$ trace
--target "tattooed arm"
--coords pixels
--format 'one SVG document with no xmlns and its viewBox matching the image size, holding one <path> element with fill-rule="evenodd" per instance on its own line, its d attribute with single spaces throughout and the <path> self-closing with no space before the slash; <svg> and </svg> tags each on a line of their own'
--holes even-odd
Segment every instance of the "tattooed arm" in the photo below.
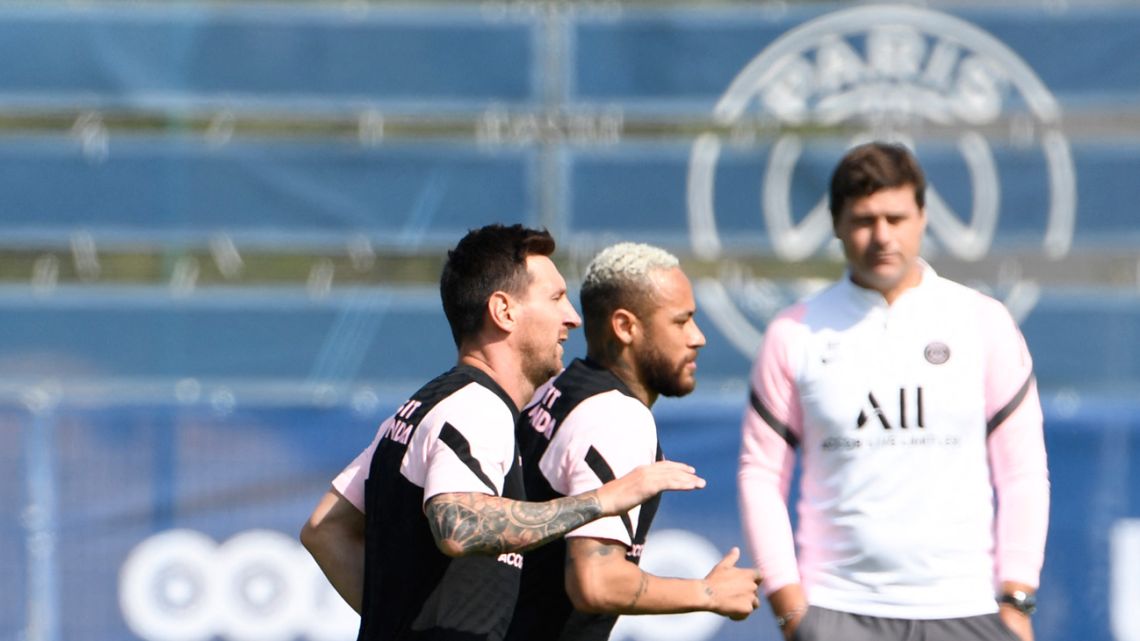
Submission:
<svg viewBox="0 0 1140 641">
<path fill-rule="evenodd" d="M 760 604 L 757 590 L 760 580 L 755 570 L 735 567 L 740 551 L 735 547 L 702 579 L 664 578 L 647 573 L 626 559 L 626 547 L 618 542 L 584 537 L 572 537 L 567 540 L 566 571 L 566 590 L 575 608 L 583 612 L 613 614 L 661 614 L 700 611 L 710 611 L 738 620 L 746 618 Z"/>
<path fill-rule="evenodd" d="M 438 546 L 448 556 L 457 557 L 472 554 L 494 554 L 525 551 L 548 542 L 583 524 L 602 515 L 602 508 L 596 492 L 539 503 L 519 501 L 475 493 L 452 493 L 438 495 L 429 500 L 426 506 L 428 521 Z"/>
<path fill-rule="evenodd" d="M 524 551 L 539 546 L 599 517 L 621 514 L 665 490 L 689 490 L 701 488 L 706 484 L 689 465 L 671 461 L 662 461 L 644 466 L 593 491 L 540 503 L 519 501 L 477 493 L 447 493 L 434 496 L 425 503 L 425 512 L 437 545 L 444 554 L 455 557 L 471 554 L 495 554 Z"/>
</svg>

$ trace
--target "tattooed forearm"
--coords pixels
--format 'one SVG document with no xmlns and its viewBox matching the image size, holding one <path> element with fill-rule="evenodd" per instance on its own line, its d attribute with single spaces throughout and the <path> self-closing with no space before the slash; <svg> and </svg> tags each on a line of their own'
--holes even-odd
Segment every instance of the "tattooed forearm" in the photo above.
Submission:
<svg viewBox="0 0 1140 641">
<path fill-rule="evenodd" d="M 480 494 L 456 493 L 439 495 L 431 499 L 426 506 L 426 515 L 437 544 L 447 553 L 453 556 L 472 554 L 494 554 L 524 551 L 544 544 L 602 515 L 601 504 L 595 491 L 584 494 L 540 503 L 517 501 Z"/>
</svg>

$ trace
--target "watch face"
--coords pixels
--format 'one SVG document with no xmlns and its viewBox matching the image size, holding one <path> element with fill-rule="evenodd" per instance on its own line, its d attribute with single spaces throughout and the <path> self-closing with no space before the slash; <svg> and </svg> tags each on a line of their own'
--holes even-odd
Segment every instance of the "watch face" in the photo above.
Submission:
<svg viewBox="0 0 1140 641">
<path fill-rule="evenodd" d="M 1028 614 L 1032 614 L 1036 609 L 1036 602 L 1035 595 L 1020 591 L 1015 591 L 1011 593 L 1003 594 L 999 600 L 999 602 L 1011 605 L 1023 613 Z"/>
</svg>

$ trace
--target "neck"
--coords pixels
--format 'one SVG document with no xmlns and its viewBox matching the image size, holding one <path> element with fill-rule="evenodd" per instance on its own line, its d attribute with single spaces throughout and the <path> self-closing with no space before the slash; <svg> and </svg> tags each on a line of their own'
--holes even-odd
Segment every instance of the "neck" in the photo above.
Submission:
<svg viewBox="0 0 1140 641">
<path fill-rule="evenodd" d="M 485 372 L 508 394 L 519 411 L 529 401 L 536 388 L 523 374 L 518 358 L 508 353 L 493 349 L 489 346 L 483 346 L 478 348 L 466 349 L 461 349 L 457 364 L 472 366 Z"/>
<path fill-rule="evenodd" d="M 850 275 L 850 280 L 856 285 L 865 289 L 876 291 L 883 297 L 887 304 L 891 305 L 907 291 L 919 285 L 923 277 L 922 266 L 917 264 L 895 283 L 886 285 L 865 282 L 853 272 Z"/>
<path fill-rule="evenodd" d="M 604 367 L 620 379 L 629 389 L 638 400 L 648 407 L 652 407 L 658 397 L 657 393 L 646 386 L 633 363 L 627 356 L 629 350 L 623 349 L 618 353 L 607 358 L 605 354 L 590 353 L 589 357 L 595 362 Z"/>
</svg>

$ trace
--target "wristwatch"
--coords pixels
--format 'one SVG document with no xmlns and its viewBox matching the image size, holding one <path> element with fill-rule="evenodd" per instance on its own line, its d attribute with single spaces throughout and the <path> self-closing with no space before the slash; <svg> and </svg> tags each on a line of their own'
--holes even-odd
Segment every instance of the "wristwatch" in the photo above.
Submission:
<svg viewBox="0 0 1140 641">
<path fill-rule="evenodd" d="M 1036 610 L 1036 599 L 1035 594 L 1019 590 L 1001 594 L 998 599 L 999 603 L 1007 604 L 1026 615 L 1032 615 Z"/>
</svg>

